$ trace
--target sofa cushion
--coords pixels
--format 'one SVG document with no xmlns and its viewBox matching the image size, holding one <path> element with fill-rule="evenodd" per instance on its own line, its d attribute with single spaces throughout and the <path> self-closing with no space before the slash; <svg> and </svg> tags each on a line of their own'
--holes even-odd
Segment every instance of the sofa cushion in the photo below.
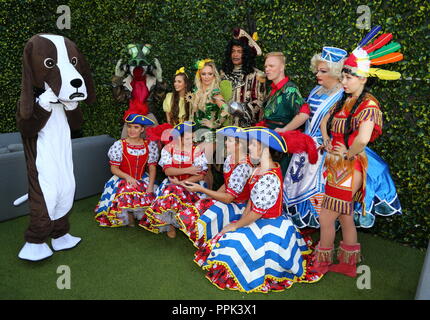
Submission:
<svg viewBox="0 0 430 320">
<path fill-rule="evenodd" d="M 23 145 L 21 144 L 9 144 L 7 148 L 10 152 L 24 151 L 23 150 Z"/>
</svg>

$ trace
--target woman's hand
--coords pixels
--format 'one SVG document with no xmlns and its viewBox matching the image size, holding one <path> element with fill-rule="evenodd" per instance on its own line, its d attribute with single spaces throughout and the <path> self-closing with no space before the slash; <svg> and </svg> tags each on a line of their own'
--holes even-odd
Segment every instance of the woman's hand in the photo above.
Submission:
<svg viewBox="0 0 430 320">
<path fill-rule="evenodd" d="M 202 186 L 196 183 L 191 182 L 187 181 L 184 181 L 183 185 L 187 191 L 194 192 L 201 192 L 202 188 L 203 190 Z"/>
<path fill-rule="evenodd" d="M 216 104 L 221 108 L 221 107 L 225 102 L 225 101 L 222 95 L 218 94 L 212 97 L 212 101 Z"/>
<path fill-rule="evenodd" d="M 137 187 L 137 180 L 131 177 L 132 176 L 127 176 L 125 179 L 127 183 L 127 185 L 131 186 L 132 187 Z"/>
<path fill-rule="evenodd" d="M 212 128 L 210 129 L 214 128 L 212 121 L 207 119 L 202 119 L 201 122 L 202 125 L 208 128 Z"/>
<path fill-rule="evenodd" d="M 347 149 L 345 145 L 340 142 L 338 142 L 332 149 L 331 153 L 339 156 L 343 158 L 346 154 L 348 150 Z"/>
<path fill-rule="evenodd" d="M 282 127 L 284 128 L 275 128 L 275 132 L 277 132 L 282 133 L 287 131 L 286 128 L 287 127 Z"/>
<path fill-rule="evenodd" d="M 169 176 L 168 178 L 170 182 L 174 184 L 181 185 L 181 181 L 179 181 L 179 180 L 177 177 L 173 176 Z"/>
<path fill-rule="evenodd" d="M 229 232 L 236 231 L 237 227 L 236 229 L 235 223 L 230 223 L 221 230 L 221 233 L 225 233 Z"/>
<path fill-rule="evenodd" d="M 322 146 L 324 150 L 328 152 L 332 152 L 333 148 L 331 143 L 331 139 L 329 138 L 325 139 L 324 140 Z"/>
<path fill-rule="evenodd" d="M 202 171 L 200 167 L 192 166 L 191 167 L 185 168 L 186 174 L 195 175 L 199 175 L 201 172 Z"/>
</svg>

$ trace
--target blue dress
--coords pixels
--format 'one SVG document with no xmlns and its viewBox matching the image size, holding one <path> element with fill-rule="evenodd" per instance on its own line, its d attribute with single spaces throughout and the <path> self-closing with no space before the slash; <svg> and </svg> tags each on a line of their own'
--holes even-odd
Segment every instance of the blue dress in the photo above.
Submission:
<svg viewBox="0 0 430 320">
<path fill-rule="evenodd" d="M 291 160 L 284 179 L 283 190 L 284 207 L 285 213 L 291 217 L 296 226 L 300 228 L 307 227 L 319 228 L 318 215 L 320 210 L 325 181 L 323 177 L 325 153 L 319 155 L 318 161 L 314 164 L 309 164 L 306 152 L 299 154 L 294 154 Z M 306 125 L 304 133 L 310 135 L 315 141 L 317 148 L 321 146 L 323 141 L 320 126 L 322 120 L 333 106 L 340 100 L 343 94 L 343 89 L 340 89 L 331 95 L 320 93 L 321 86 L 316 86 L 311 92 L 307 100 L 311 113 Z"/>
</svg>

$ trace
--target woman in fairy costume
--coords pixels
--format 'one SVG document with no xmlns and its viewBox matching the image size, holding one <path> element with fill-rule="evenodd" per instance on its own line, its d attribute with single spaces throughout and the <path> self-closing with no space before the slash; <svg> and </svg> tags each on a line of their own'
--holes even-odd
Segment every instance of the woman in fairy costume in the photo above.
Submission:
<svg viewBox="0 0 430 320">
<path fill-rule="evenodd" d="M 279 291 L 289 288 L 296 282 L 315 282 L 321 278 L 321 274 L 311 273 L 306 270 L 306 256 L 309 252 L 307 245 L 289 218 L 282 214 L 282 175 L 279 163 L 275 162 L 280 153 L 304 151 L 310 152 L 313 163 L 318 157 L 314 142 L 307 136 L 298 132 L 286 132 L 283 136 L 270 129 L 258 127 L 245 128 L 241 139 L 250 139 L 249 152 L 252 161 L 260 161 L 249 179 L 250 198 L 244 212 L 237 221 L 227 224 L 218 235 L 211 240 L 202 245 L 196 253 L 195 262 L 208 271 L 206 276 L 213 284 L 222 289 L 227 288 L 244 292 L 258 292 Z M 298 146 L 289 149 L 290 143 L 305 146 L 302 150 L 294 150 Z"/>
<path fill-rule="evenodd" d="M 207 170 L 207 161 L 204 153 L 197 147 L 193 143 L 193 129 L 194 123 L 190 122 L 185 122 L 175 126 L 172 131 L 173 141 L 169 143 L 162 149 L 159 163 L 167 177 L 159 186 L 156 194 L 156 198 L 151 205 L 145 212 L 139 224 L 142 227 L 154 233 L 166 232 L 171 239 L 176 236 L 176 228 L 180 227 L 176 217 L 176 214 L 205 196 L 203 194 L 187 191 L 184 185 L 184 181 L 204 183 L 203 180 Z"/>
<path fill-rule="evenodd" d="M 184 211 L 179 213 L 178 217 L 181 222 L 182 227 L 181 229 L 197 247 L 208 240 L 220 232 L 224 226 L 234 220 L 238 220 L 242 214 L 246 206 L 250 193 L 248 181 L 253 169 L 253 166 L 248 155 L 246 141 L 237 137 L 244 131 L 239 127 L 233 126 L 229 126 L 217 130 L 217 134 L 226 137 L 225 145 L 227 156 L 224 163 L 223 169 L 224 183 L 219 189 L 215 191 L 194 183 L 185 183 L 185 186 L 188 191 L 205 193 L 209 198 L 202 199 Z"/>
<path fill-rule="evenodd" d="M 356 277 L 356 264 L 360 262 L 361 246 L 357 238 L 356 226 L 372 227 L 376 214 L 389 215 L 402 212 L 394 184 L 390 176 L 388 167 L 383 160 L 367 147 L 368 143 L 373 141 L 382 134 L 383 115 L 378 101 L 369 91 L 370 76 L 385 80 L 395 80 L 400 78 L 400 73 L 369 67 L 373 65 L 380 65 L 402 60 L 404 56 L 396 51 L 401 47 L 399 43 L 389 43 L 393 36 L 388 33 L 382 34 L 372 44 L 368 44 L 380 31 L 382 27 L 378 26 L 371 30 L 344 62 L 342 83 L 345 93 L 341 100 L 332 108 L 321 123 L 321 130 L 324 140 L 324 146 L 328 153 L 325 161 L 327 179 L 320 217 L 320 241 L 316 249 L 312 269 L 322 273 L 330 271 L 341 273 L 351 277 Z M 332 264 L 335 235 L 335 222 L 338 218 L 342 229 L 342 238 L 338 252 L 339 264 Z"/>
<path fill-rule="evenodd" d="M 95 210 L 96 214 L 95 218 L 101 226 L 107 227 L 134 226 L 135 218 L 140 219 L 144 211 L 151 204 L 155 197 L 154 192 L 154 185 L 156 174 L 156 166 L 158 159 L 158 145 L 154 142 L 150 142 L 141 138 L 141 134 L 145 132 L 145 126 L 151 126 L 155 122 L 144 116 L 136 114 L 129 114 L 125 120 L 127 128 L 127 138 L 116 141 L 111 147 L 108 152 L 109 161 L 113 176 L 105 185 L 101 198 Z M 146 171 L 148 168 L 149 174 Z"/>
<path fill-rule="evenodd" d="M 319 228 L 319 223 L 318 219 L 321 208 L 322 199 L 324 192 L 325 179 L 323 177 L 325 153 L 322 152 L 316 164 L 310 164 L 307 158 L 306 154 L 297 154 L 293 155 L 285 176 L 283 189 L 284 191 L 284 204 L 295 225 L 300 228 L 308 227 Z M 306 121 L 304 133 L 310 135 L 316 143 L 319 150 L 323 143 L 322 135 L 320 129 L 321 121 L 331 108 L 343 95 L 343 88 L 341 82 L 341 73 L 347 53 L 345 50 L 333 47 L 323 47 L 322 52 L 313 56 L 311 60 L 311 70 L 316 76 L 318 84 L 310 93 L 307 99 L 310 109 L 310 118 Z"/>
<path fill-rule="evenodd" d="M 213 157 L 215 146 L 215 130 L 226 124 L 229 118 L 228 107 L 220 92 L 219 86 L 220 82 L 220 77 L 214 61 L 210 59 L 204 59 L 196 63 L 197 70 L 195 78 L 195 89 L 188 99 L 191 104 L 190 121 L 195 121 L 195 140 L 200 143 L 199 146 L 204 151 L 209 164 L 207 175 L 205 179 L 210 189 L 212 188 L 213 178 L 211 165 L 213 162 Z"/>
</svg>

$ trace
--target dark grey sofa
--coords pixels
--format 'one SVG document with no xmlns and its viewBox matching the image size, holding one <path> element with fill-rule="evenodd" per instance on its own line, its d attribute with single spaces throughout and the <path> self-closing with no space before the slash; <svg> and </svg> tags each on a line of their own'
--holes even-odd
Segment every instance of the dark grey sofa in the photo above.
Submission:
<svg viewBox="0 0 430 320">
<path fill-rule="evenodd" d="M 20 216 L 25 215 L 29 213 L 28 201 L 18 206 L 14 206 L 13 203 L 19 197 L 27 193 L 28 187 L 25 158 L 21 142 L 21 138 L 18 132 L 8 133 L 0 134 L 0 221 L 6 220 Z M 112 175 L 109 167 L 107 153 L 110 146 L 114 143 L 115 139 L 107 135 L 96 136 L 73 139 L 72 142 L 74 171 L 76 183 L 75 201 L 76 200 L 97 194 L 102 192 L 104 184 Z"/>
</svg>

